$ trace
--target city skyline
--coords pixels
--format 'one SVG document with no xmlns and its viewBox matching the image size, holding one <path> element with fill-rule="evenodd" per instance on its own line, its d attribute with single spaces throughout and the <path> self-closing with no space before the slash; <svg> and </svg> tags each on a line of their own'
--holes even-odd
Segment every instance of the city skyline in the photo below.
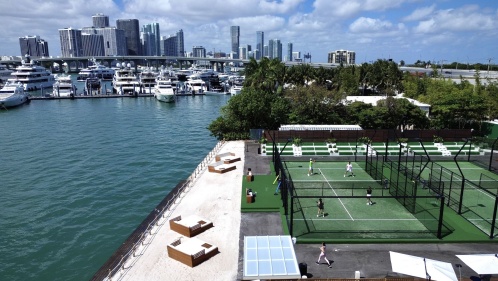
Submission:
<svg viewBox="0 0 498 281">
<path fill-rule="evenodd" d="M 123 1 L 119 0 L 57 1 L 45 1 L 43 7 L 36 9 L 40 4 L 32 0 L 27 0 L 17 9 L 11 9 L 17 3 L 10 0 L 0 3 L 0 12 L 6 25 L 0 32 L 0 55 L 20 56 L 19 37 L 38 36 L 48 42 L 50 56 L 61 56 L 59 29 L 70 28 L 78 29 L 92 25 L 92 16 L 101 13 L 109 17 L 110 26 L 115 26 L 118 19 L 138 19 L 141 26 L 156 22 L 161 26 L 161 36 L 173 34 L 182 29 L 185 35 L 184 42 L 185 50 L 191 50 L 193 46 L 204 46 L 207 52 L 213 51 L 230 53 L 231 47 L 230 26 L 240 26 L 240 46 L 250 45 L 256 50 L 256 31 L 264 31 L 265 46 L 271 39 L 279 39 L 283 45 L 293 43 L 293 50 L 305 54 L 310 53 L 312 62 L 327 62 L 328 53 L 341 49 L 356 51 L 356 63 L 368 62 L 382 58 L 413 63 L 417 60 L 443 61 L 447 63 L 454 61 L 476 63 L 496 63 L 495 53 L 498 28 L 498 2 L 459 0 L 454 1 L 372 0 L 327 1 L 323 0 L 310 1 L 298 0 L 266 1 L 228 1 L 210 4 L 208 9 L 194 0 L 154 2 L 137 0 Z"/>
</svg>

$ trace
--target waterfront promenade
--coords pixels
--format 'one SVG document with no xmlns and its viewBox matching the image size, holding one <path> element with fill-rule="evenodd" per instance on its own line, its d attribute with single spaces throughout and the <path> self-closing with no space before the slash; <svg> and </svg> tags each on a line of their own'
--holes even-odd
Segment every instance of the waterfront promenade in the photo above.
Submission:
<svg viewBox="0 0 498 281">
<path fill-rule="evenodd" d="M 210 173 L 205 168 L 189 189 L 174 206 L 168 217 L 163 220 L 160 228 L 141 255 L 132 262 L 127 264 L 122 276 L 116 276 L 111 280 L 189 280 L 196 281 L 241 280 L 243 267 L 243 238 L 247 235 L 283 235 L 280 213 L 241 213 L 242 182 L 247 168 L 251 168 L 255 176 L 271 174 L 270 165 L 271 157 L 257 155 L 258 144 L 253 142 L 233 141 L 224 143 L 217 153 L 233 152 L 242 160 L 234 163 L 237 169 L 224 174 Z M 295 250 L 298 263 L 307 263 L 308 278 L 354 278 L 355 271 L 359 271 L 362 278 L 368 279 L 379 278 L 405 278 L 410 277 L 392 271 L 389 251 L 393 251 L 451 263 L 458 277 L 459 273 L 455 264 L 461 264 L 461 278 L 467 280 L 477 274 L 456 257 L 457 254 L 472 254 L 498 252 L 498 243 L 462 243 L 457 244 L 443 243 L 439 244 L 328 244 L 328 258 L 333 261 L 332 268 L 328 268 L 324 263 L 320 265 L 315 264 L 319 254 L 319 245 L 311 244 L 295 244 Z M 183 217 L 192 214 L 205 218 L 213 222 L 214 226 L 195 237 L 218 246 L 219 253 L 196 267 L 192 268 L 168 257 L 166 245 L 182 235 L 170 230 L 168 220 L 179 215 Z M 275 196 L 275 200 L 279 200 L 279 196 Z"/>
<path fill-rule="evenodd" d="M 237 273 L 239 253 L 239 235 L 241 220 L 240 210 L 241 206 L 241 193 L 244 163 L 244 154 L 245 146 L 243 140 L 234 142 L 226 142 L 217 153 L 231 152 L 242 159 L 234 163 L 237 169 L 221 174 L 208 172 L 206 168 L 187 191 L 181 197 L 172 208 L 172 212 L 168 216 L 148 246 L 125 273 L 122 280 L 233 280 L 237 280 Z M 169 226 L 169 219 L 179 216 L 186 217 L 190 215 L 196 215 L 213 222 L 213 227 L 195 237 L 218 247 L 219 253 L 210 259 L 193 268 L 185 265 L 169 257 L 166 246 L 182 235 L 171 230 Z"/>
</svg>

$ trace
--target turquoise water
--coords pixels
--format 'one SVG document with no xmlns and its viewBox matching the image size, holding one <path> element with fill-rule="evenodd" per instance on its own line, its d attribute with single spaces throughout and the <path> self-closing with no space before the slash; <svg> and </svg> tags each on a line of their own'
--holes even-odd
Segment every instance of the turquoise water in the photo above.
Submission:
<svg viewBox="0 0 498 281">
<path fill-rule="evenodd" d="M 178 182 L 187 178 L 217 142 L 205 127 L 219 115 L 219 109 L 228 102 L 229 96 L 196 96 L 192 97 L 179 97 L 175 104 L 160 103 L 153 98 L 134 98 L 32 101 L 27 105 L 6 111 L 0 111 L 0 176 L 0 280 L 88 280 Z"/>
</svg>

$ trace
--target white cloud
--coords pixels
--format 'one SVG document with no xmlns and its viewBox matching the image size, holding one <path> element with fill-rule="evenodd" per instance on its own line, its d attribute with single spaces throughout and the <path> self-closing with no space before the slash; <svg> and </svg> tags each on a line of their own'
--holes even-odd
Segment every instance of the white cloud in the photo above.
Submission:
<svg viewBox="0 0 498 281">
<path fill-rule="evenodd" d="M 474 5 L 467 6 L 464 6 L 458 9 L 449 9 L 436 11 L 433 17 L 429 19 L 420 22 L 413 30 L 417 33 L 437 33 L 447 31 L 457 32 L 464 31 L 471 31 L 494 30 L 498 29 L 498 19 L 495 15 L 481 12 L 478 6 Z"/>
<path fill-rule="evenodd" d="M 362 17 L 360 17 L 352 23 L 349 27 L 349 31 L 353 33 L 364 34 L 367 36 L 392 36 L 398 34 L 406 29 L 403 24 L 393 24 L 388 21 L 377 19 Z"/>
<path fill-rule="evenodd" d="M 436 7 L 436 6 L 434 3 L 433 5 L 426 7 L 419 8 L 415 10 L 409 15 L 402 19 L 405 21 L 416 21 L 420 20 L 425 19 L 433 13 Z"/>
<path fill-rule="evenodd" d="M 401 6 L 401 5 L 408 0 L 336 0 L 332 1 L 328 0 L 316 0 L 313 5 L 315 9 L 315 13 L 324 16 L 328 16 L 332 20 L 350 18 L 363 11 L 384 11 L 392 8 L 396 8 Z"/>
<path fill-rule="evenodd" d="M 305 1 L 306 0 L 289 0 L 275 1 L 261 0 L 258 5 L 260 9 L 261 12 L 268 13 L 278 13 L 282 14 L 290 12 L 295 10 L 298 5 Z"/>
</svg>

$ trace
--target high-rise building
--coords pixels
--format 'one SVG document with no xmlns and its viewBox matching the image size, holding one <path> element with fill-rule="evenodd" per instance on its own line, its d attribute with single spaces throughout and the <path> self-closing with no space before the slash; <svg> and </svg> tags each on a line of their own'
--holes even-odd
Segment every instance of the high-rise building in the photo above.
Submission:
<svg viewBox="0 0 498 281">
<path fill-rule="evenodd" d="M 93 26 L 93 27 L 100 28 L 109 27 L 109 17 L 101 13 L 99 13 L 92 16 Z"/>
<path fill-rule="evenodd" d="M 290 43 L 290 41 L 287 45 L 287 55 L 286 60 L 289 61 L 293 61 L 293 54 L 292 56 L 293 50 L 293 43 Z"/>
<path fill-rule="evenodd" d="M 342 50 L 337 50 L 328 54 L 328 63 L 345 64 L 355 64 L 355 53 L 354 51 Z"/>
<path fill-rule="evenodd" d="M 176 33 L 177 47 L 177 56 L 181 57 L 185 56 L 184 38 L 184 34 L 182 29 L 181 29 Z"/>
<path fill-rule="evenodd" d="M 82 56 L 105 56 L 104 43 L 104 39 L 102 35 L 98 34 L 86 34 L 82 33 L 81 35 L 82 47 Z"/>
<path fill-rule="evenodd" d="M 273 49 L 272 54 L 272 58 L 276 58 L 280 61 L 284 61 L 282 60 L 283 58 L 282 49 L 282 45 L 279 39 L 274 39 L 269 41 L 273 41 L 273 45 L 272 43 Z"/>
<path fill-rule="evenodd" d="M 296 52 L 292 52 L 292 55 L 293 61 L 299 62 L 303 61 L 301 59 L 301 52 L 297 51 Z"/>
<path fill-rule="evenodd" d="M 264 49 L 264 32 L 262 31 L 258 31 L 256 32 L 257 42 L 256 47 L 255 58 L 256 60 L 260 60 L 263 55 Z"/>
<path fill-rule="evenodd" d="M 161 39 L 159 25 L 159 23 L 150 23 L 152 24 L 147 24 L 142 27 L 142 42 L 146 42 L 152 46 L 150 46 L 145 47 L 153 53 L 147 54 L 148 55 L 161 55 L 160 41 Z M 144 40 L 143 34 L 147 34 L 145 33 L 149 33 L 147 40 Z M 152 34 L 153 38 L 149 36 L 151 36 Z"/>
<path fill-rule="evenodd" d="M 262 52 L 262 57 L 266 57 L 269 58 L 269 45 L 264 45 L 263 50 L 264 48 L 263 54 Z"/>
<path fill-rule="evenodd" d="M 273 59 L 274 57 L 274 42 L 271 38 L 268 43 L 268 53 L 267 57 L 270 59 Z"/>
<path fill-rule="evenodd" d="M 192 50 L 192 56 L 195 57 L 202 57 L 202 58 L 206 57 L 206 49 L 202 46 L 194 46 Z"/>
<path fill-rule="evenodd" d="M 85 27 L 80 31 L 84 34 L 95 34 L 102 35 L 103 37 L 105 56 L 125 56 L 127 51 L 126 46 L 126 39 L 124 30 L 118 29 L 115 27 L 96 28 L 92 27 Z"/>
<path fill-rule="evenodd" d="M 238 26 L 231 26 L 231 50 L 234 59 L 238 59 L 239 58 L 238 53 L 240 45 L 240 27 Z"/>
<path fill-rule="evenodd" d="M 163 36 L 161 42 L 162 42 L 163 50 L 163 55 L 166 56 L 178 56 L 178 52 L 177 45 L 178 47 L 177 40 L 177 36 L 175 35 L 171 35 L 167 37 Z"/>
<path fill-rule="evenodd" d="M 148 56 L 154 56 L 156 52 L 155 35 L 149 32 L 142 31 L 141 34 L 141 39 L 142 45 L 143 55 Z"/>
<path fill-rule="evenodd" d="M 59 29 L 60 40 L 61 46 L 61 53 L 62 57 L 79 57 L 83 55 L 82 46 L 81 30 L 70 28 L 66 28 L 64 29 Z"/>
<path fill-rule="evenodd" d="M 23 56 L 27 55 L 31 57 L 49 57 L 48 44 L 45 40 L 42 39 L 41 40 L 39 36 L 26 36 L 24 37 L 20 37 L 19 39 L 21 54 Z"/>
<path fill-rule="evenodd" d="M 243 46 L 241 47 L 239 47 L 238 54 L 238 58 L 241 59 L 247 59 L 247 47 Z"/>
<path fill-rule="evenodd" d="M 117 19 L 116 23 L 117 30 L 118 29 L 124 30 L 126 41 L 127 55 L 132 56 L 137 56 L 142 55 L 140 36 L 139 19 Z"/>
</svg>

